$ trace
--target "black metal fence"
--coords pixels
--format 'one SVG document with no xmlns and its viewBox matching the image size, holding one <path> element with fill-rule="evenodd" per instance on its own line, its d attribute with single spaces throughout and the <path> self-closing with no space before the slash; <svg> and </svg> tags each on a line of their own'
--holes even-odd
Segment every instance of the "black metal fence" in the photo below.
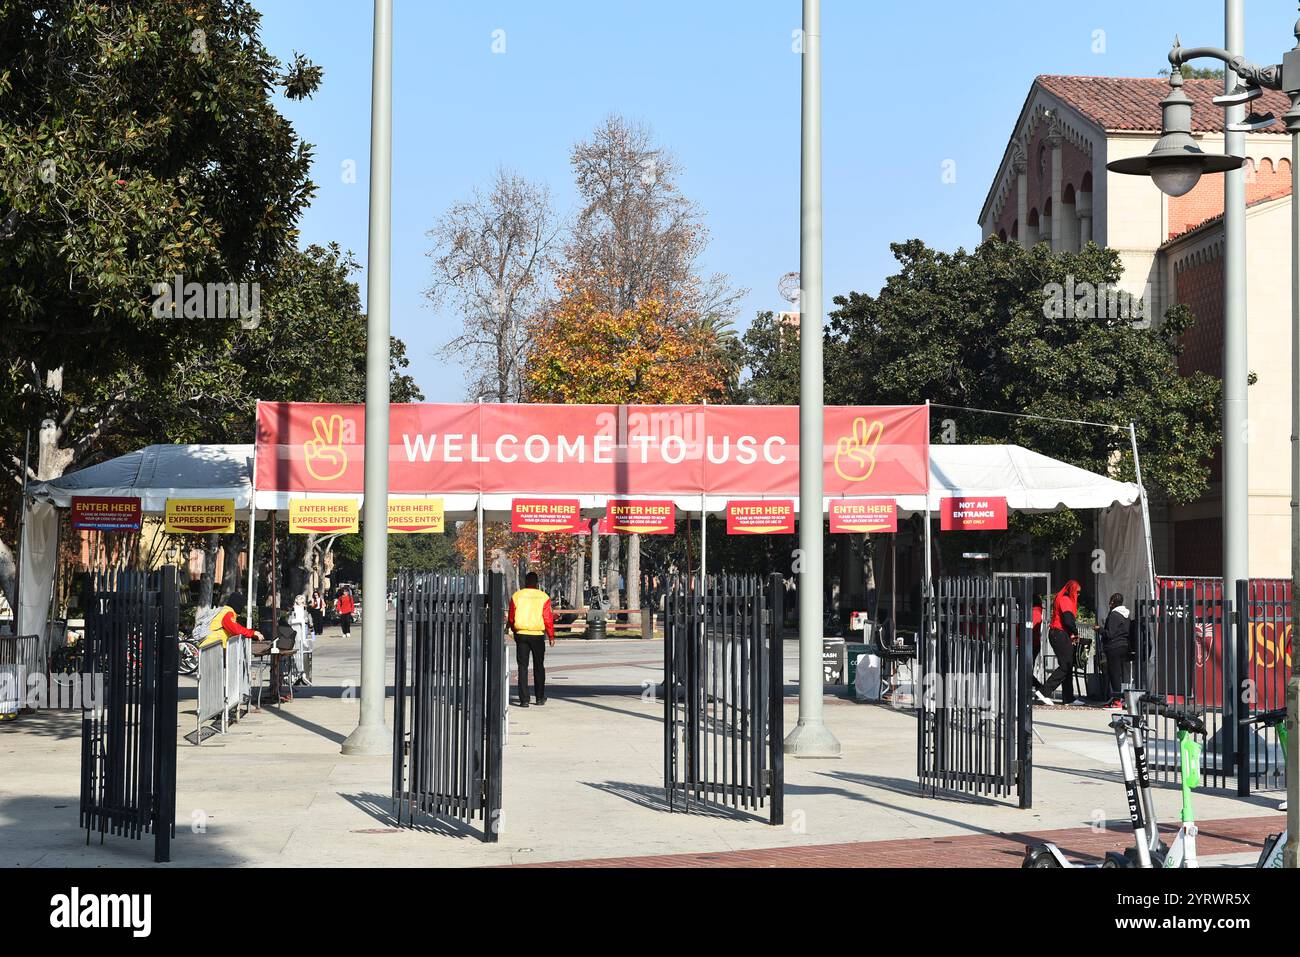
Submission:
<svg viewBox="0 0 1300 957">
<path fill-rule="evenodd" d="M 482 821 L 482 838 L 487 842 L 498 841 L 502 800 L 502 769 L 504 634 L 506 603 L 504 576 L 491 573 L 487 596 L 479 592 L 474 576 L 400 573 L 397 594 L 393 775 L 392 787 L 393 811 L 399 826 L 414 826 L 416 814 Z"/>
<path fill-rule="evenodd" d="M 925 626 L 918 642 L 919 694 L 917 772 L 923 795 L 934 797 L 947 790 L 1003 798 L 1016 791 L 1021 808 L 1032 806 L 1032 713 L 1031 704 L 1032 648 L 1031 585 L 1026 581 L 996 581 L 990 578 L 944 578 L 934 581 Z"/>
<path fill-rule="evenodd" d="M 1292 614 L 1292 582 L 1285 579 L 1253 579 L 1236 583 L 1237 621 L 1237 672 L 1241 686 L 1239 719 L 1286 707 L 1286 683 L 1292 667 L 1293 641 Z M 1286 761 L 1276 728 L 1243 725 L 1238 721 L 1237 753 L 1238 793 L 1245 796 L 1256 790 L 1286 790 Z"/>
<path fill-rule="evenodd" d="M 1134 684 L 1154 694 L 1164 696 L 1180 711 L 1200 715 L 1208 728 L 1202 753 L 1201 777 L 1208 787 L 1235 788 L 1243 797 L 1255 790 L 1285 788 L 1285 759 L 1274 729 L 1242 726 L 1243 719 L 1285 705 L 1285 684 L 1290 671 L 1291 641 L 1291 586 L 1288 580 L 1257 579 L 1237 581 L 1226 593 L 1221 577 L 1167 577 L 1157 579 L 1154 598 L 1142 589 L 1136 608 L 1137 638 L 1134 647 Z M 1179 754 L 1173 720 L 1150 712 L 1148 719 L 1155 732 L 1148 744 L 1148 760 L 1156 783 L 1177 784 L 1179 772 Z"/>
<path fill-rule="evenodd" d="M 179 615 L 178 572 L 173 566 L 156 572 L 114 571 L 92 575 L 86 593 L 85 657 L 81 675 L 83 701 L 80 820 L 89 841 L 91 832 L 139 838 L 146 832 L 155 835 L 155 861 L 168 862 L 175 829 L 177 695 L 177 658 Z"/>
<path fill-rule="evenodd" d="M 1203 715 L 1207 730 L 1202 756 L 1202 778 L 1207 786 L 1223 788 L 1234 773 L 1236 727 L 1232 716 L 1234 701 L 1224 642 L 1232 622 L 1232 601 L 1224 595 L 1222 578 L 1187 577 L 1157 579 L 1157 595 L 1152 599 L 1142 589 L 1136 610 L 1137 628 L 1132 681 L 1134 685 L 1154 695 L 1165 696 L 1178 711 Z M 1145 710 L 1149 732 L 1146 750 L 1152 778 L 1157 784 L 1178 782 L 1180 757 L 1173 718 L 1161 716 L 1148 706 Z"/>
<path fill-rule="evenodd" d="M 669 581 L 664 597 L 664 784 L 670 809 L 690 811 L 693 805 L 720 805 L 753 812 L 768 805 L 770 824 L 783 824 L 783 678 L 782 631 L 784 587 L 781 575 L 772 575 L 766 584 L 757 576 L 712 576 L 701 586 L 695 578 Z"/>
</svg>

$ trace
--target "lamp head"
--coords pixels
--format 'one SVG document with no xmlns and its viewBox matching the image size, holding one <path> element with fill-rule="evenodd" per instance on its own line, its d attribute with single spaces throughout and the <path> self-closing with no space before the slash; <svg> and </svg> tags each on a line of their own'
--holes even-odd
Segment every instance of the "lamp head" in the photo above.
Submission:
<svg viewBox="0 0 1300 957">
<path fill-rule="evenodd" d="M 1108 170 L 1121 174 L 1150 176 L 1157 187 L 1167 195 L 1177 197 L 1192 191 L 1204 173 L 1220 173 L 1242 167 L 1245 158 L 1220 154 L 1207 154 L 1200 149 L 1192 135 L 1193 102 L 1183 90 L 1184 83 L 1179 66 L 1171 52 L 1170 94 L 1162 101 L 1162 136 L 1146 156 L 1124 158 L 1107 164 Z"/>
</svg>

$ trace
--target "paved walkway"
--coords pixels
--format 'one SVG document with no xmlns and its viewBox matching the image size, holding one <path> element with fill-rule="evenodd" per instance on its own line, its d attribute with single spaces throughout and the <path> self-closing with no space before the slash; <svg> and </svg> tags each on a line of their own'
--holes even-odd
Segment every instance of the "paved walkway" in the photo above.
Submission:
<svg viewBox="0 0 1300 957">
<path fill-rule="evenodd" d="M 1090 823 L 1127 821 L 1126 804 L 1106 714 L 1083 709 L 1039 711 L 1033 810 L 1019 810 L 1012 801 L 924 798 L 918 792 L 915 776 L 915 718 L 909 713 L 827 697 L 826 720 L 844 746 L 840 760 L 786 762 L 785 827 L 770 827 L 759 816 L 731 813 L 669 813 L 662 788 L 662 704 L 645 692 L 661 678 L 662 645 L 658 640 L 562 641 L 548 655 L 550 704 L 512 712 L 505 755 L 504 816 L 499 844 L 482 844 L 479 827 L 438 820 L 419 830 L 399 830 L 390 817 L 391 758 L 344 757 L 338 748 L 357 721 L 360 630 L 350 640 L 328 636 L 318 645 L 315 686 L 284 707 L 266 707 L 198 748 L 183 740 L 178 745 L 178 831 L 172 858 L 179 866 L 471 866 L 638 859 L 728 863 L 732 853 L 768 855 L 760 859 L 793 864 L 833 852 L 846 862 L 941 864 L 952 847 L 990 863 L 1018 864 L 1024 833 L 1068 830 L 1070 849 L 1089 853 Z M 149 845 L 111 836 L 88 846 L 77 824 L 80 715 L 49 711 L 0 725 L 0 866 L 143 866 L 151 860 Z M 1205 821 L 1247 820 L 1225 834 L 1259 840 L 1276 824 L 1277 792 L 1242 801 L 1229 793 L 1198 792 L 1197 809 Z M 194 730 L 194 682 L 182 679 L 179 732 Z M 1162 820 L 1177 820 L 1178 793 L 1163 789 L 1156 794 Z M 796 691 L 797 644 L 785 644 L 787 693 Z M 798 706 L 792 696 L 786 703 L 786 727 L 794 727 Z M 1101 839 L 1122 842 L 1121 833 Z"/>
<path fill-rule="evenodd" d="M 1107 829 L 1075 828 L 1027 833 L 988 834 L 934 838 L 848 843 L 741 851 L 614 858 L 521 865 L 525 867 L 555 866 L 570 868 L 635 867 L 731 867 L 832 868 L 1021 867 L 1026 845 L 1048 842 L 1058 845 L 1071 861 L 1100 862 L 1108 851 L 1121 851 L 1132 844 L 1132 831 Z M 1197 855 L 1208 864 L 1252 866 L 1258 858 L 1264 835 L 1286 829 L 1285 815 L 1269 818 L 1257 817 L 1200 822 Z"/>
</svg>

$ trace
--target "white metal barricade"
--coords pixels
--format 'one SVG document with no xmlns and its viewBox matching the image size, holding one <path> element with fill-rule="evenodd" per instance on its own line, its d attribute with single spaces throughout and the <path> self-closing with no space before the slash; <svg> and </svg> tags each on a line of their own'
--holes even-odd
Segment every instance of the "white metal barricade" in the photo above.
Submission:
<svg viewBox="0 0 1300 957">
<path fill-rule="evenodd" d="M 48 657 L 43 653 L 48 643 L 39 636 L 0 636 L 0 717 L 7 718 L 14 717 L 28 705 L 28 693 L 30 677 L 33 673 L 45 676 L 48 671 Z"/>
<path fill-rule="evenodd" d="M 248 703 L 251 686 L 251 645 L 245 636 L 232 636 L 225 645 L 217 641 L 200 648 L 198 673 L 197 744 L 202 744 L 204 722 L 220 718 L 219 732 L 224 734 L 228 729 L 232 714 L 237 721 L 240 716 L 240 706 Z"/>
</svg>

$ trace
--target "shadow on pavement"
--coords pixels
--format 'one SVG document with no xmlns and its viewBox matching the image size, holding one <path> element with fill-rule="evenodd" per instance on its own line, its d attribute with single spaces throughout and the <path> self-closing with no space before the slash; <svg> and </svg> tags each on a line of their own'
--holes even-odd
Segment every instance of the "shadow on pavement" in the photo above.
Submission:
<svg viewBox="0 0 1300 957">
<path fill-rule="evenodd" d="M 548 702 L 558 698 L 568 704 L 577 704 L 582 706 L 652 721 L 658 723 L 662 723 L 662 716 L 657 714 L 648 714 L 589 701 L 583 699 L 586 695 L 578 694 L 571 695 L 563 693 L 557 694 L 548 688 Z"/>
<path fill-rule="evenodd" d="M 79 796 L 66 794 L 0 798 L 0 866 L 115 867 L 237 867 L 247 862 L 215 842 L 201 848 L 206 832 L 194 832 L 183 815 L 178 813 L 176 833 L 171 843 L 171 861 L 167 864 L 154 864 L 154 836 L 148 833 L 138 839 L 94 832 L 89 835 L 79 824 Z"/>
<path fill-rule="evenodd" d="M 60 741 L 80 738 L 82 729 L 81 720 L 81 711 L 77 709 L 44 709 L 23 713 L 13 719 L 0 722 L 0 747 L 7 735 L 31 735 Z"/>
<path fill-rule="evenodd" d="M 428 815 L 417 812 L 411 826 L 399 828 L 400 830 L 441 836 L 480 839 L 481 830 L 459 819 L 437 815 Z M 397 822 L 392 810 L 392 802 L 389 796 L 366 792 L 359 794 L 340 794 L 346 801 L 386 827 L 395 831 L 399 830 Z"/>
<path fill-rule="evenodd" d="M 261 714 L 268 715 L 273 715 L 341 746 L 346 739 L 346 735 L 329 729 L 300 717 L 282 706 L 269 706 L 262 709 Z"/>
<path fill-rule="evenodd" d="M 586 786 L 657 812 L 687 813 L 680 800 L 675 809 L 670 807 L 663 787 L 623 782 L 608 781 L 604 782 L 581 782 Z M 690 814 L 695 816 L 726 820 L 749 821 L 766 821 L 766 816 L 760 816 L 758 811 L 746 811 L 717 804 L 711 801 L 692 798 Z"/>
</svg>

